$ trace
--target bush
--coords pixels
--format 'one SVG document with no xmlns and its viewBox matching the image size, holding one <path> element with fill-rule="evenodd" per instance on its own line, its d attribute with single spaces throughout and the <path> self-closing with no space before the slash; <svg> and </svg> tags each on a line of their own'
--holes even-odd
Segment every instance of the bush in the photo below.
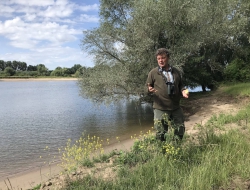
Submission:
<svg viewBox="0 0 250 190">
<path fill-rule="evenodd" d="M 226 81 L 238 81 L 242 82 L 246 81 L 250 81 L 250 74 L 249 72 L 250 68 L 249 64 L 243 61 L 242 59 L 237 58 L 230 62 L 229 64 L 224 71 L 224 76 Z"/>
<path fill-rule="evenodd" d="M 9 67 L 6 67 L 4 71 L 5 75 L 8 76 L 13 76 L 16 72 L 13 68 Z"/>
</svg>

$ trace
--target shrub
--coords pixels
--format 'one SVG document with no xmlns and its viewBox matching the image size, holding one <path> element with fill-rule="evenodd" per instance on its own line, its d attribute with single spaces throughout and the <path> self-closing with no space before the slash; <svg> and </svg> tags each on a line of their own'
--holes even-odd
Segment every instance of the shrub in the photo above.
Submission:
<svg viewBox="0 0 250 190">
<path fill-rule="evenodd" d="M 5 75 L 8 76 L 13 76 L 16 72 L 13 68 L 9 67 L 6 67 L 4 71 Z"/>
<path fill-rule="evenodd" d="M 225 80 L 230 81 L 242 81 L 240 82 L 246 81 L 250 81 L 250 74 L 249 72 L 250 68 L 249 64 L 243 61 L 242 59 L 237 58 L 230 62 L 229 65 L 225 68 L 224 73 Z"/>
</svg>

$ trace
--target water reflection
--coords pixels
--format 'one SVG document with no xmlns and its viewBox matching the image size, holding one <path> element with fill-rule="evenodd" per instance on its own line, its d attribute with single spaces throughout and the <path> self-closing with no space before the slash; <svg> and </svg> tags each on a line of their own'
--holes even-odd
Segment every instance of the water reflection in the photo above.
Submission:
<svg viewBox="0 0 250 190">
<path fill-rule="evenodd" d="M 125 101 L 107 106 L 103 105 L 97 106 L 85 99 L 79 96 L 79 90 L 75 81 L 31 81 L 29 82 L 1 82 L 0 87 L 1 91 L 0 96 L 0 144 L 1 148 L 0 155 L 0 178 L 18 172 L 43 164 L 44 160 L 40 160 L 39 157 L 48 157 L 48 154 L 54 155 L 58 154 L 57 149 L 65 145 L 69 138 L 74 141 L 80 138 L 82 132 L 94 136 L 98 136 L 102 139 L 115 139 L 116 135 L 123 139 L 130 138 L 130 134 L 139 134 L 140 131 L 147 130 L 153 126 L 153 113 L 150 105 L 142 105 L 138 106 L 135 101 Z M 46 146 L 50 147 L 49 152 L 43 150 Z"/>
</svg>

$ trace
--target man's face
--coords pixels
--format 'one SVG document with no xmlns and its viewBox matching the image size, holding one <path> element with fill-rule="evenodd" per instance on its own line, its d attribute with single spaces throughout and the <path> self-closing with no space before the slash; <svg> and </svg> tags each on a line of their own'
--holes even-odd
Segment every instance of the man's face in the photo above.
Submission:
<svg viewBox="0 0 250 190">
<path fill-rule="evenodd" d="M 165 54 L 161 54 L 163 55 L 157 55 L 156 59 L 157 57 L 157 60 L 159 67 L 163 68 L 164 67 L 168 66 L 168 59 L 169 59 L 167 55 Z"/>
</svg>

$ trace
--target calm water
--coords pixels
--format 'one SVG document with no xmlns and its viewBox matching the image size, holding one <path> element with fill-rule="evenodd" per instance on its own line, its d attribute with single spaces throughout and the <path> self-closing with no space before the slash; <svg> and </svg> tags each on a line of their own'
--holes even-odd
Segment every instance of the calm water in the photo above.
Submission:
<svg viewBox="0 0 250 190">
<path fill-rule="evenodd" d="M 123 139 L 130 138 L 130 134 L 137 134 L 141 131 L 145 131 L 153 126 L 153 114 L 151 106 L 147 105 L 137 107 L 134 102 L 129 102 L 106 106 L 102 105 L 98 106 L 79 96 L 79 90 L 76 81 L 35 81 L 5 82 L 1 81 L 0 86 L 0 179 L 16 173 L 36 167 L 40 167 L 45 160 L 39 159 L 40 156 L 47 157 L 50 152 L 50 157 L 58 154 L 57 149 L 65 145 L 68 139 L 77 140 L 84 131 L 91 136 L 98 136 L 102 139 L 113 139 L 117 136 Z M 50 148 L 48 152 L 43 150 L 47 146 Z"/>
</svg>

